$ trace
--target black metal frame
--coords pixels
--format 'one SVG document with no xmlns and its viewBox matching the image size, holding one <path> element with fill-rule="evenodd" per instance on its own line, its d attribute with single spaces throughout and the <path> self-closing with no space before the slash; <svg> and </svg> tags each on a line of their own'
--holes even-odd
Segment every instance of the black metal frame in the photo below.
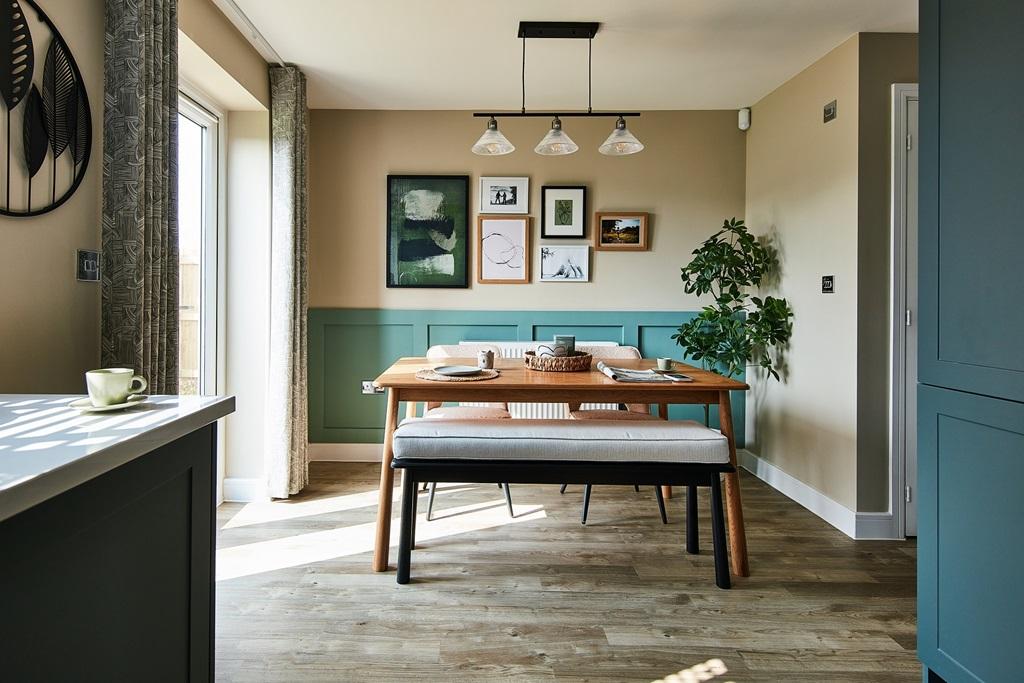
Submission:
<svg viewBox="0 0 1024 683">
<path fill-rule="evenodd" d="M 718 588 L 727 589 L 731 586 L 720 475 L 736 471 L 730 464 L 701 464 L 634 462 L 603 462 L 548 460 L 470 460 L 448 459 L 426 460 L 395 458 L 390 467 L 404 470 L 398 562 L 396 579 L 398 584 L 407 584 L 410 579 L 411 552 L 415 543 L 415 525 L 418 482 L 466 482 L 481 483 L 562 484 L 676 485 L 688 487 L 688 509 L 695 513 L 687 519 L 687 552 L 696 551 L 696 488 L 703 486 L 711 488 L 712 528 L 716 582 Z"/>
<path fill-rule="evenodd" d="M 587 189 L 586 185 L 544 185 L 541 189 L 541 239 L 586 239 L 586 231 L 588 222 Z M 546 194 L 548 190 L 582 190 L 583 201 L 582 228 L 582 234 L 578 236 L 572 235 L 547 235 L 546 206 Z"/>
<path fill-rule="evenodd" d="M 470 175 L 465 175 L 388 174 L 386 182 L 386 196 L 387 200 L 386 227 L 385 282 L 386 288 L 469 289 L 471 276 L 470 268 L 471 256 L 470 208 L 471 204 L 470 189 Z M 466 211 L 464 228 L 466 239 L 466 243 L 464 263 L 464 280 L 463 284 L 440 285 L 436 284 L 428 285 L 404 285 L 397 283 L 392 283 L 391 263 L 390 256 L 392 252 L 392 209 L 391 194 L 392 182 L 399 180 L 462 180 L 465 186 L 466 204 Z"/>
</svg>

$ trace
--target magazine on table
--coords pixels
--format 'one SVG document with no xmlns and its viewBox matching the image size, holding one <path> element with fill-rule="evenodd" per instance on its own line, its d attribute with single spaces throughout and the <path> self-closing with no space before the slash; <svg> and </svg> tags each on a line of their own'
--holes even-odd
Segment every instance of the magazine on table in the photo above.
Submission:
<svg viewBox="0 0 1024 683">
<path fill-rule="evenodd" d="M 614 380 L 621 382 L 652 383 L 681 382 L 692 382 L 692 378 L 683 374 L 672 372 L 658 372 L 652 369 L 642 370 L 614 367 L 601 361 L 597 363 L 598 370 Z"/>
</svg>

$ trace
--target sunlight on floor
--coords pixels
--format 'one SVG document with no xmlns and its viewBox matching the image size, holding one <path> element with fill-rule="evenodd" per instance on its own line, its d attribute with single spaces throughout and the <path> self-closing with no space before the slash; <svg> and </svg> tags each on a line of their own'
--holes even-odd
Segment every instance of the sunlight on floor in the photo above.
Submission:
<svg viewBox="0 0 1024 683">
<path fill-rule="evenodd" d="M 303 534 L 225 548 L 217 551 L 217 580 L 221 581 L 373 551 L 375 523 L 357 525 Z M 494 500 L 447 509 L 431 522 L 425 521 L 425 514 L 418 515 L 416 530 L 417 542 L 452 536 L 463 533 L 542 519 L 547 517 L 543 507 L 537 507 L 525 512 L 517 511 L 516 517 L 510 519 L 503 499 Z M 392 539 L 397 542 L 399 519 L 392 519 Z M 374 491 L 370 495 L 375 499 L 378 492 Z"/>
<path fill-rule="evenodd" d="M 667 676 L 651 683 L 696 683 L 712 680 L 729 672 L 722 659 L 712 659 L 705 662 L 698 664 L 674 674 Z"/>
</svg>

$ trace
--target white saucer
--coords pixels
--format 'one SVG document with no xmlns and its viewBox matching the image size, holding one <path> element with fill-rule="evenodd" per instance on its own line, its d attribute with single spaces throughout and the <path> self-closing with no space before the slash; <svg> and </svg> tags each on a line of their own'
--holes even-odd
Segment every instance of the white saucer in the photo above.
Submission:
<svg viewBox="0 0 1024 683">
<path fill-rule="evenodd" d="M 449 366 L 442 366 L 434 368 L 435 372 L 441 375 L 450 376 L 469 376 L 479 374 L 482 370 L 479 368 L 474 366 L 460 365 L 453 365 Z"/>
<path fill-rule="evenodd" d="M 88 397 L 81 398 L 72 401 L 67 405 L 82 412 L 107 412 L 121 410 L 144 402 L 149 397 L 146 395 L 137 394 L 130 395 L 124 403 L 105 406 L 94 406 Z"/>
</svg>

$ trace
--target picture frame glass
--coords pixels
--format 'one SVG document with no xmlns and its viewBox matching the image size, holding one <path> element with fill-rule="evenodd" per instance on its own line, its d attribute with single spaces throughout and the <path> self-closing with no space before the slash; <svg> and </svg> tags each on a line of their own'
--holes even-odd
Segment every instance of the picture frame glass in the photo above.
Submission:
<svg viewBox="0 0 1024 683">
<path fill-rule="evenodd" d="M 525 283 L 529 281 L 529 221 L 528 217 L 518 218 L 504 218 L 481 216 L 479 220 L 478 252 L 479 262 L 478 280 L 482 283 L 492 282 Z"/>
<path fill-rule="evenodd" d="M 480 182 L 479 212 L 489 214 L 527 214 L 529 205 L 529 177 L 481 177 Z"/>
<path fill-rule="evenodd" d="M 540 248 L 541 262 L 540 280 L 544 282 L 589 282 L 590 277 L 589 268 L 589 246 L 544 245 Z"/>
<path fill-rule="evenodd" d="M 542 236 L 546 238 L 585 238 L 586 204 L 586 194 L 585 187 L 544 187 L 542 191 L 543 199 Z"/>
<path fill-rule="evenodd" d="M 469 218 L 468 176 L 388 176 L 387 287 L 439 287 L 468 288 Z"/>
<path fill-rule="evenodd" d="M 641 221 L 640 217 L 624 216 L 602 216 L 598 228 L 600 232 L 600 241 L 602 246 L 614 245 L 625 246 L 639 246 L 641 242 Z"/>
</svg>

